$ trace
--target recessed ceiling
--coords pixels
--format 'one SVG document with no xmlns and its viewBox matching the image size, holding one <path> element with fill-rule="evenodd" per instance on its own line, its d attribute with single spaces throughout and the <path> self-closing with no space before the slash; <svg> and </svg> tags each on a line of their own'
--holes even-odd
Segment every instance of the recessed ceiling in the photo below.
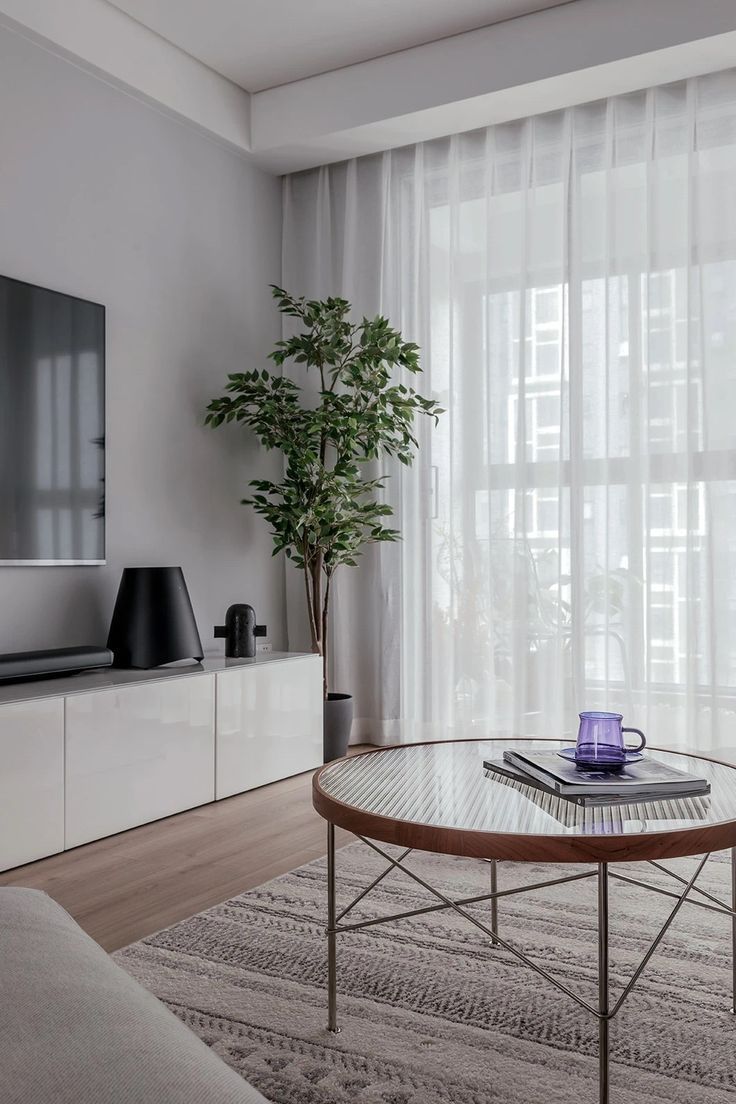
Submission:
<svg viewBox="0 0 736 1104">
<path fill-rule="evenodd" d="M 562 4 L 571 0 L 168 0 L 166 0 L 110 0 L 116 7 L 251 93 L 290 82 Z"/>
</svg>

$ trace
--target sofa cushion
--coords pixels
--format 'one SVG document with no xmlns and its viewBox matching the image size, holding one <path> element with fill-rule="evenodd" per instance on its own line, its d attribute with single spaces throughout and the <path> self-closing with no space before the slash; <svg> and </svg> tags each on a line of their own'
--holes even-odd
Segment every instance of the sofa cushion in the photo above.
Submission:
<svg viewBox="0 0 736 1104">
<path fill-rule="evenodd" d="M 262 1104 L 264 1098 L 243 1080 L 153 996 L 130 977 L 47 895 L 33 889 L 0 887 L 0 1100 L 5 1104 Z"/>
</svg>

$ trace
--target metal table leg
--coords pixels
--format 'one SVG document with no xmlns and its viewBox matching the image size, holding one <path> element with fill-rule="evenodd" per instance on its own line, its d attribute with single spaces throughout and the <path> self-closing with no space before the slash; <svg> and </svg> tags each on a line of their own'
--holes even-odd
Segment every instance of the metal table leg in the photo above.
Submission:
<svg viewBox="0 0 736 1104">
<path fill-rule="evenodd" d="M 497 891 L 497 870 L 498 862 L 495 858 L 490 861 L 490 883 L 491 893 L 495 894 Z M 495 934 L 498 930 L 498 900 L 494 896 L 491 901 L 491 929 Z M 494 935 L 491 940 L 491 944 L 495 946 L 500 945 Z"/>
<path fill-rule="evenodd" d="M 340 1029 L 337 1024 L 336 955 L 336 906 L 335 883 L 335 827 L 333 823 L 328 823 L 327 850 L 328 911 L 327 941 L 328 945 L 328 1030 L 334 1033 L 339 1033 Z"/>
<path fill-rule="evenodd" d="M 609 966 L 608 943 L 608 863 L 600 863 L 598 873 L 598 1005 L 599 1027 L 599 1104 L 609 1104 Z"/>
<path fill-rule="evenodd" d="M 454 900 L 405 865 L 406 851 L 396 858 L 373 841 L 361 835 L 356 837 L 388 863 L 388 868 L 353 900 L 340 915 L 340 920 L 379 883 L 389 870 L 396 870 L 431 894 L 439 903 L 356 921 L 346 924 L 339 921 L 336 914 L 335 873 L 335 828 L 331 822 L 328 826 L 327 876 L 328 880 L 328 1025 L 330 1031 L 338 1033 L 336 1005 L 336 939 L 338 934 L 347 933 L 445 910 L 451 910 L 482 932 L 485 938 L 505 949 L 599 1021 L 599 1104 L 610 1104 L 610 1024 L 623 1005 L 685 903 L 729 916 L 731 921 L 733 961 L 732 966 L 733 1005 L 736 1010 L 736 847 L 732 848 L 732 903 L 730 907 L 713 895 L 697 888 L 696 883 L 710 856 L 705 853 L 688 880 L 665 868 L 660 868 L 683 884 L 680 893 L 674 893 L 619 873 L 616 866 L 611 873 L 608 862 L 598 863 L 595 868 L 562 877 L 501 890 L 497 889 L 497 860 L 484 860 L 491 862 L 491 892 Z M 598 977 L 598 999 L 595 1003 L 582 997 L 498 932 L 498 898 L 521 894 L 590 877 L 597 877 Z M 609 878 L 632 884 L 675 899 L 675 903 L 635 970 L 615 1000 L 611 999 L 609 985 Z M 491 927 L 465 908 L 469 905 L 475 905 L 491 900 Z M 692 899 L 693 890 L 709 899 L 705 901 Z"/>
</svg>

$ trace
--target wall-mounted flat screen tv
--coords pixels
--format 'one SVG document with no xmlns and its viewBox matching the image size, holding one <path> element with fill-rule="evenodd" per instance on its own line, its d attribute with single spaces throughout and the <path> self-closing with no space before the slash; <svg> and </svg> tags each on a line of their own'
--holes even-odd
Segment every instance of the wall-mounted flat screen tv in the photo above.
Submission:
<svg viewBox="0 0 736 1104">
<path fill-rule="evenodd" d="M 0 275 L 0 565 L 96 564 L 105 561 L 105 308 L 97 304 Z"/>
</svg>

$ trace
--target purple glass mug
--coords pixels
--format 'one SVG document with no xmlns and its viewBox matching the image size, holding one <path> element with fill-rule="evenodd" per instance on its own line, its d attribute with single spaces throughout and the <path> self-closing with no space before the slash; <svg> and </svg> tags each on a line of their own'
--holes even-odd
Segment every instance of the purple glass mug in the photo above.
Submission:
<svg viewBox="0 0 736 1104">
<path fill-rule="evenodd" d="M 645 734 L 637 728 L 622 727 L 623 715 L 615 713 L 593 711 L 580 713 L 580 723 L 575 752 L 575 763 L 582 767 L 613 770 L 621 768 L 625 764 L 627 752 L 639 752 L 646 746 Z M 628 732 L 636 733 L 640 738 L 640 743 L 634 747 L 625 746 L 623 735 Z"/>
</svg>

